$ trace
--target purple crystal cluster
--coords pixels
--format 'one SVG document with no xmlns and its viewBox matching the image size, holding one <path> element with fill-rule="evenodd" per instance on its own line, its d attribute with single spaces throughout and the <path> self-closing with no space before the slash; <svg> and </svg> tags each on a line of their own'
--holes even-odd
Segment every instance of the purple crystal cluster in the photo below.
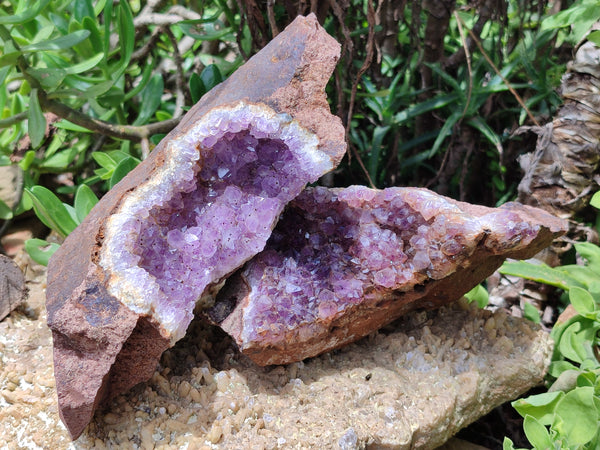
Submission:
<svg viewBox="0 0 600 450">
<path fill-rule="evenodd" d="M 284 206 L 301 192 L 307 182 L 312 182 L 331 168 L 331 161 L 318 150 L 316 137 L 302 128 L 286 114 L 276 114 L 264 106 L 240 104 L 235 107 L 213 110 L 183 137 L 170 143 L 172 155 L 168 161 L 169 167 L 161 173 L 162 177 L 150 181 L 136 190 L 136 195 L 129 198 L 119 213 L 111 216 L 106 232 L 112 235 L 103 249 L 103 265 L 124 276 L 110 285 L 113 290 L 133 311 L 153 314 L 176 340 L 182 337 L 192 317 L 195 304 L 211 287 L 263 249 Z"/>
<path fill-rule="evenodd" d="M 361 302 L 375 301 L 391 290 L 408 291 L 426 280 L 442 279 L 450 274 L 471 255 L 490 227 L 500 223 L 507 242 L 526 243 L 534 238 L 538 228 L 520 220 L 517 215 L 508 211 L 498 211 L 482 217 L 474 217 L 465 213 L 455 204 L 424 189 L 404 188 L 391 188 L 379 191 L 357 186 L 344 189 L 308 188 L 288 206 L 272 235 L 265 250 L 246 265 L 243 275 L 251 289 L 243 314 L 243 328 L 241 336 L 244 343 L 281 338 L 291 331 L 318 322 L 330 322 Z"/>
</svg>

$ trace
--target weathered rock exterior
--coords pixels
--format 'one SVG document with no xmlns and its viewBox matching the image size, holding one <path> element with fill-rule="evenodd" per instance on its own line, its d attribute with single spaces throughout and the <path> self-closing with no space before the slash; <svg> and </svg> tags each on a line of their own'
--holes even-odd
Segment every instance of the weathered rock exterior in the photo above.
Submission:
<svg viewBox="0 0 600 450">
<path fill-rule="evenodd" d="M 3 319 L 26 300 L 28 290 L 25 283 L 25 277 L 22 271 L 12 259 L 6 256 L 0 254 L 0 321 Z"/>
<path fill-rule="evenodd" d="M 0 323 L 0 427 L 3 444 L 9 448 L 88 449 L 130 448 L 137 444 L 139 448 L 200 449 L 206 446 L 219 449 L 258 448 L 339 448 L 339 444 L 399 449 L 435 448 L 457 431 L 498 405 L 521 395 L 540 382 L 547 367 L 552 349 L 550 336 L 534 324 L 505 314 L 453 306 L 427 312 L 411 312 L 393 324 L 345 348 L 300 363 L 262 368 L 231 348 L 222 334 L 196 320 L 185 338 L 165 353 L 160 366 L 147 383 L 119 396 L 100 410 L 77 442 L 73 443 L 58 414 L 52 363 L 52 341 L 44 307 L 45 275 L 32 279 L 30 270 L 27 275 L 31 291 L 27 303 L 28 314 L 14 313 Z"/>
<path fill-rule="evenodd" d="M 55 369 L 60 415 L 74 438 L 80 435 L 100 403 L 150 377 L 163 351 L 184 335 L 197 301 L 217 290 L 222 280 L 263 248 L 283 207 L 308 184 L 336 166 L 345 152 L 344 132 L 340 119 L 330 114 L 324 89 L 339 57 L 340 45 L 320 27 L 314 15 L 299 18 L 230 77 L 202 98 L 146 159 L 107 194 L 53 256 L 49 264 L 47 298 L 48 323 L 53 332 Z"/>
<path fill-rule="evenodd" d="M 421 188 L 390 188 L 379 191 L 359 186 L 344 189 L 308 188 L 288 206 L 263 252 L 249 262 L 242 271 L 230 278 L 218 295 L 215 305 L 207 314 L 235 339 L 241 350 L 260 365 L 283 364 L 302 360 L 345 345 L 366 335 L 413 309 L 437 307 L 457 300 L 497 269 L 506 258 L 529 258 L 551 243 L 552 239 L 566 231 L 566 223 L 541 210 L 510 202 L 499 208 L 488 208 L 457 202 Z"/>
</svg>

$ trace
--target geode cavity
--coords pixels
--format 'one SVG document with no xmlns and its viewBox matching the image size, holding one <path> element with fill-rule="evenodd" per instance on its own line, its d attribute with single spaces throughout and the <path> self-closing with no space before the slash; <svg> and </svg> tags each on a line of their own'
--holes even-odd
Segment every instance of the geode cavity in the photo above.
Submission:
<svg viewBox="0 0 600 450">
<path fill-rule="evenodd" d="M 73 438 L 79 436 L 100 403 L 150 377 L 163 351 L 183 336 L 198 302 L 217 291 L 224 278 L 262 250 L 285 204 L 298 195 L 305 186 L 336 166 L 345 152 L 344 133 L 340 120 L 329 112 L 324 89 L 339 56 L 339 45 L 321 28 L 313 15 L 299 18 L 227 80 L 205 96 L 143 162 L 108 193 L 54 255 L 49 264 L 47 296 L 48 323 L 53 332 L 56 382 L 61 416 Z"/>
<path fill-rule="evenodd" d="M 283 364 L 304 359 L 339 347 L 368 334 L 413 309 L 436 307 L 456 300 L 492 273 L 508 257 L 528 259 L 565 231 L 565 223 L 541 210 L 513 203 L 495 209 L 461 203 L 418 188 L 390 188 L 379 191 L 357 186 L 344 189 L 308 188 L 288 206 L 264 250 L 228 281 L 218 295 L 216 305 L 208 311 L 209 317 L 234 337 L 241 350 L 260 365 Z"/>
</svg>

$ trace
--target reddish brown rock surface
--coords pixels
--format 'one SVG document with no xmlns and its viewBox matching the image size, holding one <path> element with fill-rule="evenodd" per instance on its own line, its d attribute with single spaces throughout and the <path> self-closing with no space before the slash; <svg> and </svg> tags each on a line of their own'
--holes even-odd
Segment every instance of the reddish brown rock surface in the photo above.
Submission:
<svg viewBox="0 0 600 450">
<path fill-rule="evenodd" d="M 359 339 L 413 309 L 437 307 L 457 300 L 497 269 L 506 258 L 526 259 L 533 256 L 567 229 L 564 222 L 541 210 L 511 202 L 497 209 L 457 202 L 420 188 L 391 188 L 381 191 L 355 186 L 345 189 L 309 188 L 291 203 L 278 224 L 265 250 L 228 281 L 217 297 L 217 303 L 207 314 L 235 339 L 242 351 L 260 365 L 285 364 L 323 353 Z"/>
<path fill-rule="evenodd" d="M 227 80 L 207 94 L 141 164 L 107 194 L 53 256 L 49 264 L 47 296 L 48 323 L 53 333 L 55 373 L 60 415 L 73 438 L 77 438 L 102 402 L 150 377 L 162 352 L 182 336 L 191 318 L 194 303 L 202 294 L 209 293 L 224 277 L 262 249 L 283 206 L 305 186 L 338 164 L 345 150 L 344 133 L 340 120 L 330 114 L 324 90 L 339 56 L 339 45 L 318 25 L 315 16 L 298 17 L 289 27 Z M 232 211 L 236 213 L 223 224 L 212 221 L 218 232 L 219 245 L 216 250 L 205 245 L 196 250 L 208 259 L 204 269 L 189 266 L 190 247 L 198 240 L 198 235 L 185 230 L 200 228 L 199 220 L 209 217 L 222 218 Z M 169 262 L 176 266 L 172 273 L 152 256 L 166 249 L 177 249 L 182 259 Z M 191 273 L 199 278 L 196 285 L 200 292 L 178 290 L 179 279 Z M 244 169 L 258 173 L 255 178 L 241 180 Z M 227 154 L 227 145 L 240 150 L 238 158 Z M 285 167 L 276 170 L 280 153 L 284 156 Z M 239 158 L 247 158 L 250 170 L 239 164 Z M 227 234 L 230 230 L 242 230 L 241 235 Z M 204 272 L 212 275 L 202 278 Z"/>
</svg>

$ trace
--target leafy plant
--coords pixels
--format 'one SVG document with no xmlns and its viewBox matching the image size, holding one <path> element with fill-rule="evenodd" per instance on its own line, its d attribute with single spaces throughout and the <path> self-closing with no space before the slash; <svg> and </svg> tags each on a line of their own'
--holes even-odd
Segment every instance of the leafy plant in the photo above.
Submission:
<svg viewBox="0 0 600 450">
<path fill-rule="evenodd" d="M 600 362 L 598 358 L 600 341 L 600 247 L 590 243 L 574 243 L 575 249 L 585 261 L 585 265 L 568 265 L 552 268 L 544 264 L 536 265 L 526 262 L 506 262 L 499 271 L 504 274 L 518 276 L 561 288 L 565 291 L 567 301 L 573 309 L 573 315 L 565 321 L 555 324 L 551 333 L 555 346 L 548 377 L 550 385 L 549 392 L 514 401 L 513 406 L 524 418 L 524 432 L 534 448 L 597 449 L 600 445 Z M 511 440 L 505 437 L 504 450 L 515 449 Z M 599 197 L 595 196 L 594 205 Z"/>
<path fill-rule="evenodd" d="M 380 72 L 363 75 L 357 95 L 359 109 L 352 119 L 350 130 L 351 143 L 364 163 L 364 177 L 378 187 L 400 184 L 426 184 L 422 177 L 429 177 L 429 186 L 439 182 L 448 194 L 458 196 L 464 189 L 470 166 L 481 169 L 478 154 L 485 154 L 487 192 L 493 193 L 494 203 L 500 204 L 514 196 L 518 180 L 508 181 L 504 146 L 513 138 L 507 130 L 515 126 L 517 116 L 519 126 L 527 121 L 536 123 L 534 115 L 550 114 L 561 102 L 555 90 L 565 66 L 549 56 L 556 33 L 554 28 L 541 29 L 539 17 L 533 17 L 526 24 L 517 7 L 509 3 L 508 10 L 509 26 L 508 30 L 493 21 L 488 21 L 479 36 L 468 35 L 467 31 L 476 28 L 477 10 L 467 8 L 459 10 L 449 18 L 449 30 L 444 40 L 445 54 L 438 62 L 423 62 L 423 55 L 407 45 L 406 54 L 382 60 Z M 416 11 L 407 6 L 404 12 L 407 24 L 411 14 L 419 13 L 418 29 L 400 24 L 398 38 L 401 42 L 412 42 L 418 32 L 418 39 L 425 39 L 427 17 L 419 7 Z M 463 51 L 468 41 L 479 43 L 460 66 L 454 65 L 453 58 Z M 426 69 L 431 75 L 431 86 L 424 86 L 423 78 L 416 75 Z M 512 44 L 512 33 L 520 33 L 517 46 Z M 490 108 L 496 101 L 504 105 L 499 109 Z M 460 141 L 463 134 L 468 142 Z M 473 150 L 464 150 L 471 145 Z"/>
<path fill-rule="evenodd" d="M 35 186 L 25 191 L 32 204 L 37 217 L 49 228 L 63 238 L 72 232 L 83 220 L 98 201 L 97 197 L 87 185 L 83 184 L 77 188 L 73 206 L 61 202 L 56 195 L 43 186 Z M 60 245 L 39 239 L 31 239 L 26 242 L 25 247 L 32 259 L 40 264 L 47 265 L 49 259 Z"/>
</svg>

